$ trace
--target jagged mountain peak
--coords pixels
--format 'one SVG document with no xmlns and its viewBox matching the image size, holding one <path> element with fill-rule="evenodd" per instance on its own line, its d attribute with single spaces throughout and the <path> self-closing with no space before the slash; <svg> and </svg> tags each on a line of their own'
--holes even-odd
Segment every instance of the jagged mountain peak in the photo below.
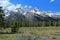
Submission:
<svg viewBox="0 0 60 40">
<path fill-rule="evenodd" d="M 34 8 L 30 10 L 22 10 L 21 8 L 17 8 L 17 9 L 14 10 L 18 10 L 16 12 L 12 11 L 7 11 L 7 12 L 9 16 L 5 17 L 8 19 L 10 18 L 10 20 L 14 19 L 18 20 L 22 19 L 20 20 L 24 19 L 22 20 L 26 19 L 24 20 L 34 21 L 38 21 L 43 20 L 47 21 L 54 20 L 59 20 L 57 19 L 58 17 L 60 21 L 60 16 L 59 18 L 60 14 L 59 16 L 57 14 L 55 19 L 55 15 L 54 14 L 50 12 L 42 11 L 37 8 Z M 7 15 L 7 14 L 6 13 L 6 15 Z"/>
</svg>

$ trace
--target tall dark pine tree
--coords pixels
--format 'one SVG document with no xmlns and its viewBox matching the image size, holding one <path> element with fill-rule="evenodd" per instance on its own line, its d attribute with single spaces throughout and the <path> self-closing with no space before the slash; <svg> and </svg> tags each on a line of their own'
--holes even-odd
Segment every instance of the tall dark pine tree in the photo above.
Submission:
<svg viewBox="0 0 60 40">
<path fill-rule="evenodd" d="M 4 18 L 3 15 L 4 17 L 3 11 L 1 5 L 0 7 L 0 27 L 4 27 Z"/>
</svg>

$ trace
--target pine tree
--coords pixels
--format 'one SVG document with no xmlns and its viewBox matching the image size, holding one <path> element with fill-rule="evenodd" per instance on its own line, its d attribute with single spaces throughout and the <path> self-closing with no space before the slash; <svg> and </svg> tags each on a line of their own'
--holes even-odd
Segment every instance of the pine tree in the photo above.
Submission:
<svg viewBox="0 0 60 40">
<path fill-rule="evenodd" d="M 17 33 L 19 29 L 19 25 L 18 21 L 14 20 L 11 22 L 11 27 L 10 25 L 11 29 L 11 33 Z"/>
<path fill-rule="evenodd" d="M 2 7 L 0 7 L 0 27 L 4 27 L 5 23 L 4 18 L 3 16 L 6 16 L 2 14 L 5 12 L 3 12 Z"/>
<path fill-rule="evenodd" d="M 51 21 L 50 20 L 48 24 L 49 24 L 50 27 L 51 25 Z"/>
</svg>

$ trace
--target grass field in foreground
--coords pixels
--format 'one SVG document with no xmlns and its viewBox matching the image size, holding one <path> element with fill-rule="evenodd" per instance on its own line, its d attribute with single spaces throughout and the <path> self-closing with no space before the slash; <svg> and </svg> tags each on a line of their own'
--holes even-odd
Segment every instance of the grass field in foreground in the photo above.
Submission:
<svg viewBox="0 0 60 40">
<path fill-rule="evenodd" d="M 56 40 L 60 40 L 60 27 L 21 27 L 18 32 L 24 33 L 27 34 L 35 34 L 41 37 L 41 36 L 45 35 L 49 36 L 47 35 L 51 35 L 56 36 Z M 7 38 L 12 38 L 14 40 L 13 37 L 16 38 L 17 35 L 21 35 L 19 34 L 0 34 L 0 40 L 5 40 Z"/>
<path fill-rule="evenodd" d="M 19 32 L 28 33 L 41 35 L 53 35 L 60 34 L 60 27 L 21 27 L 19 30 Z"/>
</svg>

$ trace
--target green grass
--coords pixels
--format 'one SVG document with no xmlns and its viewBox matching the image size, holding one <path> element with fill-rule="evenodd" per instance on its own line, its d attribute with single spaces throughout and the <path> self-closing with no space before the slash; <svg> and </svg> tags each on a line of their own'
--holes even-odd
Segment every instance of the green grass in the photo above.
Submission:
<svg viewBox="0 0 60 40">
<path fill-rule="evenodd" d="M 48 36 L 52 35 L 57 38 L 54 40 L 60 40 L 60 27 L 21 27 L 18 32 L 26 34 L 34 34 L 40 36 L 40 37 L 45 35 Z M 0 34 L 0 40 L 6 40 L 8 38 L 12 38 L 11 40 L 15 40 L 13 38 L 17 38 L 16 37 L 21 34 Z"/>
<path fill-rule="evenodd" d="M 19 32 L 27 33 L 31 33 L 41 35 L 45 34 L 43 35 L 49 35 L 57 33 L 60 33 L 60 27 L 21 27 L 19 30 Z"/>
</svg>

